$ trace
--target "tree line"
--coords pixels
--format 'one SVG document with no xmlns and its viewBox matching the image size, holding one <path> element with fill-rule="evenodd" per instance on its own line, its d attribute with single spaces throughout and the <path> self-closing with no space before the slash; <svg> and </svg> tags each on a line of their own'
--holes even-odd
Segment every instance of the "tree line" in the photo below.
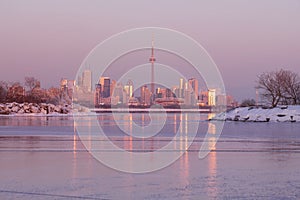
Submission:
<svg viewBox="0 0 300 200">
<path fill-rule="evenodd" d="M 298 74 L 294 72 L 288 70 L 280 69 L 280 70 L 262 73 L 262 74 L 258 76 L 257 84 L 256 88 L 260 90 L 260 94 L 264 103 L 271 105 L 272 107 L 276 107 L 278 105 L 296 105 L 300 104 L 300 79 Z"/>
<path fill-rule="evenodd" d="M 55 105 L 60 103 L 62 99 L 62 95 L 60 89 L 58 88 L 52 87 L 48 89 L 45 89 L 41 88 L 41 86 L 40 81 L 33 77 L 25 77 L 24 83 L 24 87 L 20 82 L 12 82 L 0 81 L 0 103 L 5 103 L 14 102 L 21 103 L 25 102 L 36 103 L 48 103 L 55 104 Z"/>
</svg>

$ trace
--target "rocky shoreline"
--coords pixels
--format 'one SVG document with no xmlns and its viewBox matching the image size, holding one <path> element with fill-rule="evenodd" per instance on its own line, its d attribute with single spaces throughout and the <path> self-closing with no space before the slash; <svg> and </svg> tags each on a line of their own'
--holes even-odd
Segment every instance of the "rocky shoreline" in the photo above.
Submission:
<svg viewBox="0 0 300 200">
<path fill-rule="evenodd" d="M 14 102 L 12 103 L 0 103 L 0 115 L 4 115 L 33 114 L 41 114 L 45 115 L 54 114 L 67 114 L 71 113 L 72 109 L 71 105 L 66 104 L 64 105 L 58 105 L 43 103 L 38 104 L 36 103 L 18 103 Z"/>
<path fill-rule="evenodd" d="M 287 106 L 279 106 L 274 108 L 254 107 L 239 107 L 217 115 L 211 119 L 209 120 L 230 121 L 251 122 L 300 122 L 300 106 L 289 105 Z"/>
</svg>

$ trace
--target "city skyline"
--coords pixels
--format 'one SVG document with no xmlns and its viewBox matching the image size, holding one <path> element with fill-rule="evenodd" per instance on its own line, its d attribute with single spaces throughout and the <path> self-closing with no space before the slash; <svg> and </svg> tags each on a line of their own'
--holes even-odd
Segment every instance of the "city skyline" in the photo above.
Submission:
<svg viewBox="0 0 300 200">
<path fill-rule="evenodd" d="M 108 76 L 102 76 L 92 83 L 92 72 L 86 68 L 75 82 L 71 80 L 72 84 L 74 82 L 74 87 L 72 86 L 75 96 L 69 97 L 75 100 L 75 102 L 93 102 L 95 106 L 104 105 L 116 105 L 120 104 L 148 106 L 158 104 L 166 106 L 186 105 L 187 106 L 215 106 L 226 105 L 230 107 L 234 107 L 238 105 L 238 103 L 231 95 L 220 92 L 219 88 L 214 88 L 200 89 L 198 80 L 193 77 L 186 79 L 182 78 L 178 79 L 178 84 L 167 87 L 152 82 L 152 72 L 151 75 L 151 81 L 138 87 L 134 85 L 135 80 L 130 79 L 126 80 L 126 83 L 117 81 Z M 66 84 L 70 81 L 65 80 L 60 82 Z M 66 86 L 61 86 L 61 88 L 66 88 Z M 89 84 L 89 88 L 85 87 Z"/>
<path fill-rule="evenodd" d="M 178 1 L 156 2 L 157 14 L 153 16 L 143 14 L 151 7 L 151 2 L 131 1 L 131 3 L 97 2 L 93 5 L 78 1 L 73 1 L 74 6 L 70 8 L 68 1 L 60 2 L 59 6 L 49 1 L 42 3 L 31 0 L 28 2 L 20 2 L 16 4 L 11 1 L 1 1 L 0 21 L 3 27 L 0 39 L 1 44 L 0 51 L 2 58 L 0 62 L 1 69 L 6 73 L 0 73 L 0 80 L 9 81 L 20 81 L 25 76 L 33 76 L 42 81 L 42 87 L 48 88 L 52 86 L 56 86 L 62 75 L 72 80 L 82 61 L 92 48 L 112 35 L 131 28 L 147 26 L 155 26 L 175 29 L 188 35 L 204 46 L 219 68 L 224 80 L 227 92 L 232 94 L 240 101 L 246 98 L 255 98 L 256 76 L 265 71 L 271 71 L 283 68 L 300 73 L 300 59 L 297 54 L 300 50 L 298 35 L 300 35 L 299 11 L 300 5 L 299 1 L 292 0 L 284 1 L 273 1 L 269 0 L 248 2 L 244 1 L 208 2 L 197 1 L 188 4 Z M 135 13 L 130 11 L 135 7 Z M 168 7 L 172 3 L 172 10 Z M 62 17 L 57 19 L 56 15 Z M 107 12 L 112 10 L 116 12 Z"/>
</svg>

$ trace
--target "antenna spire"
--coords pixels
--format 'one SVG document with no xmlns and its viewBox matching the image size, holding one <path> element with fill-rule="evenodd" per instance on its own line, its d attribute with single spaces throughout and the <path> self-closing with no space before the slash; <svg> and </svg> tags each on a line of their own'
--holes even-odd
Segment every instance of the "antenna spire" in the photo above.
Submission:
<svg viewBox="0 0 300 200">
<path fill-rule="evenodd" d="M 151 56 L 149 60 L 151 63 L 151 90 L 153 96 L 154 94 L 155 90 L 154 86 L 155 88 L 154 83 L 154 63 L 156 60 L 154 54 L 154 35 L 152 35 L 152 45 L 151 52 Z"/>
</svg>

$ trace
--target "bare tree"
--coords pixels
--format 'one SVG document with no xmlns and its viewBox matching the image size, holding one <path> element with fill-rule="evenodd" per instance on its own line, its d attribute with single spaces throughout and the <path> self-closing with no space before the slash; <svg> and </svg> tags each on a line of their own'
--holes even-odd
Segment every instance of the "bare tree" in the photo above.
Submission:
<svg viewBox="0 0 300 200">
<path fill-rule="evenodd" d="M 2 103 L 6 101 L 6 99 L 8 88 L 8 83 L 4 81 L 0 81 L 0 103 Z"/>
<path fill-rule="evenodd" d="M 29 90 L 27 91 L 31 91 L 35 88 L 40 88 L 40 81 L 39 81 L 33 77 L 25 77 L 25 87 Z"/>
<path fill-rule="evenodd" d="M 42 102 L 42 97 L 44 96 L 43 91 L 40 87 L 40 81 L 36 79 L 33 77 L 25 77 L 25 86 L 27 89 L 26 101 L 35 103 L 39 103 Z"/>
<path fill-rule="evenodd" d="M 281 70 L 281 75 L 283 80 L 282 84 L 283 92 L 283 98 L 287 104 L 293 104 L 295 105 L 299 103 L 300 85 L 300 80 L 298 74 L 294 73 L 295 72 Z"/>
<path fill-rule="evenodd" d="M 267 72 L 262 74 L 258 76 L 258 84 L 257 88 L 262 90 L 262 94 L 261 94 L 264 99 L 274 107 L 276 107 L 279 103 L 284 104 L 296 104 L 299 102 L 300 86 L 299 77 L 296 73 L 286 70 L 280 69 L 282 70 L 277 71 Z"/>
<path fill-rule="evenodd" d="M 60 100 L 60 90 L 61 89 L 52 87 L 48 89 L 47 92 L 47 103 L 58 104 Z"/>
<path fill-rule="evenodd" d="M 7 92 L 6 101 L 11 102 L 15 102 L 20 103 L 24 102 L 24 89 L 20 84 L 19 82 L 14 82 L 16 83 L 12 83 L 10 87 L 9 87 Z"/>
<path fill-rule="evenodd" d="M 258 76 L 258 84 L 257 88 L 263 90 L 262 97 L 268 101 L 266 102 L 270 102 L 273 107 L 277 106 L 281 98 L 281 89 L 280 84 L 278 84 L 276 72 L 266 72 L 268 73 L 264 73 Z"/>
</svg>

